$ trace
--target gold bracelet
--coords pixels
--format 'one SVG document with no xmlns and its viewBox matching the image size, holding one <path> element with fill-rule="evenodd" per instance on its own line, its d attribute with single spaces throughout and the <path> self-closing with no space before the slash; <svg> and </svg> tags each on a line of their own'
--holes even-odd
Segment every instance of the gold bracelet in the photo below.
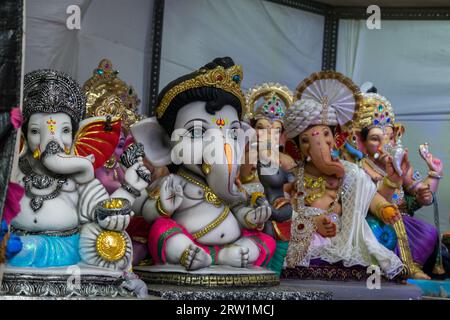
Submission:
<svg viewBox="0 0 450 320">
<path fill-rule="evenodd" d="M 402 186 L 401 185 L 400 183 L 395 183 L 392 181 L 386 176 L 383 179 L 383 184 L 388 187 L 392 189 L 398 189 Z"/>
<path fill-rule="evenodd" d="M 265 194 L 262 192 L 255 192 L 251 194 L 251 199 L 250 203 L 253 207 L 254 206 L 256 205 L 256 201 L 260 198 L 265 198 Z"/>
<path fill-rule="evenodd" d="M 156 208 L 159 214 L 160 215 L 164 217 L 170 217 L 171 215 L 171 214 L 167 212 L 163 209 L 161 204 L 160 197 L 158 197 L 156 201 Z"/>
<path fill-rule="evenodd" d="M 443 176 L 438 174 L 436 171 L 431 170 L 428 172 L 428 176 L 431 178 L 433 178 L 438 179 L 438 180 L 443 178 Z"/>
<path fill-rule="evenodd" d="M 249 210 L 245 215 L 244 220 L 246 224 L 248 229 L 254 229 L 258 228 L 258 225 L 248 221 L 247 217 L 249 212 L 253 210 Z"/>
<path fill-rule="evenodd" d="M 187 269 L 188 268 L 187 261 L 187 260 L 189 256 L 190 249 L 189 247 L 185 249 L 182 254 L 179 261 L 181 263 L 179 264 L 183 266 Z"/>
</svg>

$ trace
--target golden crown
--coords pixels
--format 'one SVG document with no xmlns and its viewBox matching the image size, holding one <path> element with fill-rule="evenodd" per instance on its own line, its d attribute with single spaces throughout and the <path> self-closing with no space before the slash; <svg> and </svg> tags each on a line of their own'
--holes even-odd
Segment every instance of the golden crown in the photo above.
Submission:
<svg viewBox="0 0 450 320">
<path fill-rule="evenodd" d="M 285 113 L 286 109 L 290 107 L 293 102 L 293 94 L 289 88 L 278 83 L 263 83 L 265 84 L 258 85 L 250 89 L 246 93 L 246 103 L 245 107 L 244 120 L 248 121 L 259 115 L 270 119 L 282 121 Z M 261 97 L 265 97 L 263 103 L 259 105 L 255 109 L 255 106 Z M 279 104 L 278 100 L 282 101 L 284 105 Z"/>
<path fill-rule="evenodd" d="M 374 93 L 365 93 L 361 102 L 355 114 L 355 119 L 353 123 L 353 127 L 360 130 L 366 127 L 380 126 L 381 127 L 385 126 L 390 125 L 394 126 L 395 122 L 395 115 L 392 107 L 390 102 L 384 97 L 378 94 Z"/>
<path fill-rule="evenodd" d="M 137 110 L 140 100 L 132 86 L 129 86 L 118 77 L 118 71 L 113 69 L 111 61 L 107 59 L 102 59 L 97 67 L 93 72 L 93 76 L 84 83 L 83 88 L 87 98 L 86 107 L 86 117 L 109 115 L 122 118 L 122 128 L 127 132 L 132 124 L 142 119 L 142 115 L 138 114 Z"/>
<path fill-rule="evenodd" d="M 233 95 L 238 98 L 243 108 L 245 107 L 245 98 L 240 86 L 243 78 L 242 66 L 235 65 L 226 69 L 224 67 L 220 66 L 210 70 L 203 68 L 198 71 L 198 75 L 181 83 L 176 85 L 166 92 L 155 110 L 156 115 L 158 119 L 162 117 L 170 104 L 175 97 L 181 93 L 191 89 L 203 87 L 212 87 L 223 90 Z"/>
</svg>

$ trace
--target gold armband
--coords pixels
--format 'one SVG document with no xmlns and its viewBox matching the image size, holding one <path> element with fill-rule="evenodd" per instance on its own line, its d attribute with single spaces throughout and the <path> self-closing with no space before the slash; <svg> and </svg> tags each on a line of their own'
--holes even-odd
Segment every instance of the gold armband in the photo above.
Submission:
<svg viewBox="0 0 450 320">
<path fill-rule="evenodd" d="M 436 171 L 431 170 L 428 172 L 428 176 L 431 178 L 433 178 L 438 179 L 438 180 L 443 178 L 443 176 L 438 174 Z"/>
<path fill-rule="evenodd" d="M 156 208 L 159 214 L 160 215 L 164 217 L 170 217 L 171 215 L 171 214 L 167 212 L 163 209 L 161 204 L 160 197 L 158 197 L 156 201 Z"/>
<path fill-rule="evenodd" d="M 401 187 L 401 183 L 396 183 L 392 181 L 386 176 L 383 179 L 383 184 L 388 187 L 392 189 L 399 189 Z"/>
</svg>

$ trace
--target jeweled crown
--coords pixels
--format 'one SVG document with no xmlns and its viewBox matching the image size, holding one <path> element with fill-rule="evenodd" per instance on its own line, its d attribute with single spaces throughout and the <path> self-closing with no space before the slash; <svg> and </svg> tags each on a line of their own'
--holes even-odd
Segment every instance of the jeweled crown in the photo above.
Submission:
<svg viewBox="0 0 450 320">
<path fill-rule="evenodd" d="M 264 84 L 255 86 L 247 91 L 246 96 L 246 108 L 244 116 L 244 120 L 248 121 L 252 119 L 256 120 L 261 118 L 265 118 L 271 121 L 278 121 L 282 122 L 287 108 L 293 103 L 293 94 L 287 87 L 277 83 L 264 83 Z M 255 108 L 256 105 L 262 96 L 265 100 Z"/>
<path fill-rule="evenodd" d="M 225 68 L 221 66 L 218 66 L 213 69 L 200 68 L 197 72 L 198 74 L 194 77 L 186 80 L 172 87 L 165 93 L 160 102 L 155 109 L 155 113 L 158 119 L 162 117 L 174 98 L 181 93 L 191 89 L 203 87 L 212 87 L 223 90 L 233 95 L 238 98 L 243 108 L 245 105 L 245 100 L 244 95 L 241 89 L 241 84 L 243 77 L 242 66 L 235 65 L 229 68 Z"/>
<path fill-rule="evenodd" d="M 355 114 L 355 119 L 353 123 L 353 127 L 360 130 L 366 127 L 370 127 L 377 126 L 383 127 L 389 125 L 394 126 L 395 122 L 395 115 L 393 109 L 389 100 L 382 96 L 376 93 L 364 93 L 363 98 L 360 105 Z"/>
<path fill-rule="evenodd" d="M 97 67 L 93 72 L 93 76 L 84 83 L 83 88 L 87 98 L 86 107 L 86 117 L 110 115 L 116 117 L 120 117 L 122 121 L 122 127 L 127 132 L 131 125 L 142 119 L 142 115 L 137 112 L 137 108 L 141 102 L 136 93 L 133 87 L 128 85 L 118 77 L 118 71 L 114 69 L 110 60 L 106 59 L 102 59 Z"/>
<path fill-rule="evenodd" d="M 62 72 L 48 69 L 43 69 L 30 72 L 24 76 L 24 95 L 23 110 L 24 122 L 27 122 L 30 116 L 35 113 L 57 113 L 62 112 L 68 114 L 75 123 L 79 123 L 84 116 L 85 110 L 86 98 L 77 82 L 68 75 Z"/>
</svg>

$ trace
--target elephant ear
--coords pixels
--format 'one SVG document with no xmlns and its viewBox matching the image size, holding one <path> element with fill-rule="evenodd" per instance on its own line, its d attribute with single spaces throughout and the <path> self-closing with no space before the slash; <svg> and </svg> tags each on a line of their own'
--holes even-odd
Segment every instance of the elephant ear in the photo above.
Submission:
<svg viewBox="0 0 450 320">
<path fill-rule="evenodd" d="M 302 157 L 301 152 L 298 147 L 294 140 L 292 138 L 286 140 L 284 151 L 292 158 L 296 161 L 302 161 Z"/>
<path fill-rule="evenodd" d="M 85 157 L 89 155 L 94 155 L 95 159 L 93 166 L 96 169 L 104 165 L 105 162 L 111 158 L 119 141 L 121 130 L 121 120 L 119 117 L 115 117 L 109 122 L 106 116 L 101 116 L 99 117 L 91 117 L 84 120 L 80 123 L 80 126 L 75 138 L 73 146 L 73 151 L 75 155 Z"/>
<path fill-rule="evenodd" d="M 151 117 L 142 120 L 134 124 L 130 129 L 132 135 L 135 141 L 143 144 L 146 158 L 154 167 L 162 167 L 171 164 L 171 148 L 169 136 L 159 123 L 155 117 Z"/>
</svg>

